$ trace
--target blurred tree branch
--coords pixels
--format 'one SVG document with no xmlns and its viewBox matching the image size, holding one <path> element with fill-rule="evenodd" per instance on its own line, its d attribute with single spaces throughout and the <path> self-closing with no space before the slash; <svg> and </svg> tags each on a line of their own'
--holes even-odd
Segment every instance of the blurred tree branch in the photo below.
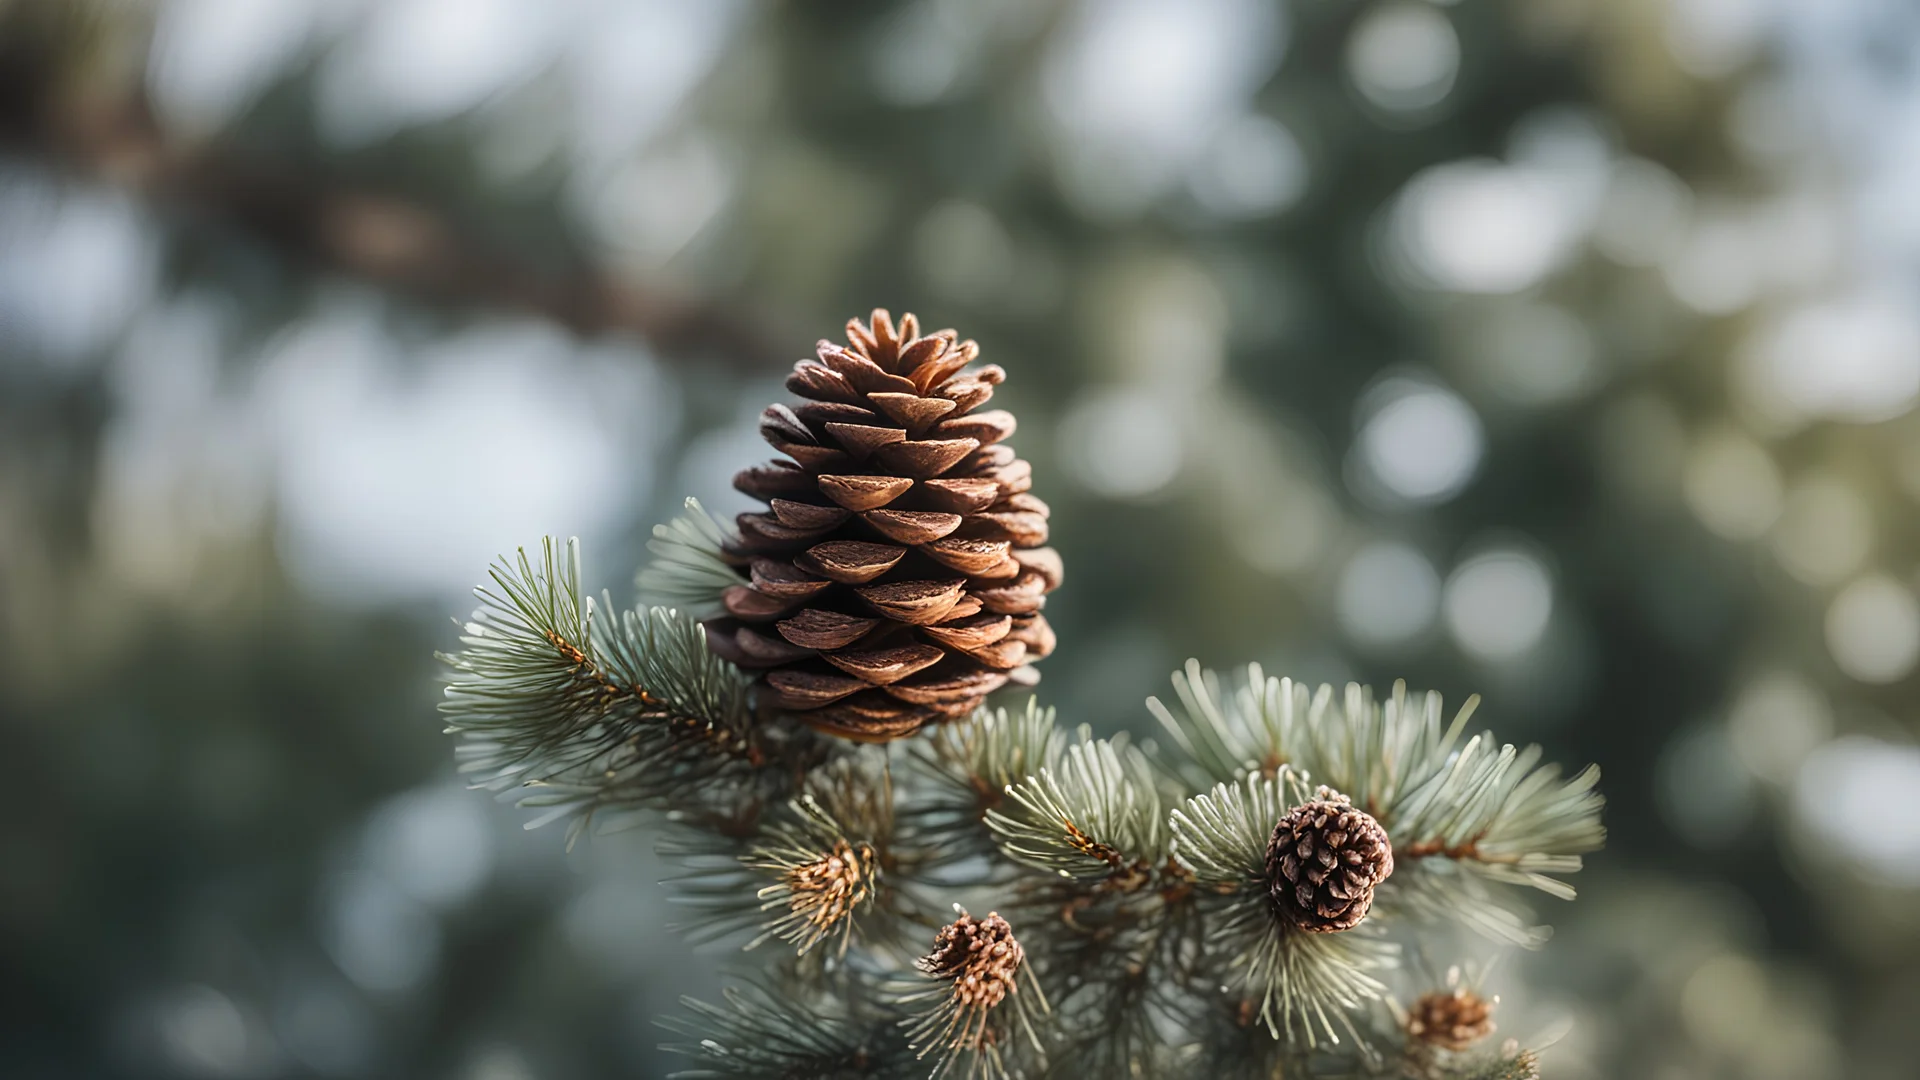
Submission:
<svg viewBox="0 0 1920 1080">
<path fill-rule="evenodd" d="M 0 3 L 0 151 L 116 186 L 173 214 L 187 229 L 243 236 L 294 266 L 342 274 L 432 304 L 461 309 L 518 311 L 554 322 L 586 338 L 625 333 L 642 337 L 671 360 L 718 363 L 738 369 L 777 369 L 787 362 L 773 335 L 725 305 L 640 285 L 583 257 L 561 265 L 536 265 L 485 243 L 436 207 L 304 170 L 252 161 L 214 142 L 194 145 L 172 137 L 158 123 L 135 63 L 128 74 L 101 75 L 99 27 L 60 9 L 31 4 L 9 8 Z"/>
</svg>

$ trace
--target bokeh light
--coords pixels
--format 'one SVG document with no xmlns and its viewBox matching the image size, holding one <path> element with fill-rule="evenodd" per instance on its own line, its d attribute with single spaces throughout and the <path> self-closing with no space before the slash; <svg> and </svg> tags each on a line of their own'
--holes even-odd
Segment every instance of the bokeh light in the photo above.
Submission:
<svg viewBox="0 0 1920 1080">
<path fill-rule="evenodd" d="M 1516 661 L 1536 646 L 1547 631 L 1553 609 L 1552 581 L 1546 569 L 1536 557 L 1522 550 L 1501 548 L 1480 552 L 1463 561 L 1446 580 L 1444 599 L 1445 620 L 1452 637 L 1464 652 L 1483 661 Z"/>
<path fill-rule="evenodd" d="M 1144 498 L 1159 492 L 1177 477 L 1182 463 L 1182 436 L 1175 417 L 1169 414 L 1164 400 L 1144 389 L 1122 388 L 1086 393 L 1060 421 L 1061 456 L 1076 478 L 1091 491 L 1110 498 Z"/>
<path fill-rule="evenodd" d="M 1800 479 L 1787 492 L 1782 516 L 1773 529 L 1772 544 L 1783 565 L 1798 578 L 1812 585 L 1830 585 L 1848 576 L 1859 568 L 1872 551 L 1874 523 L 1868 501 L 1853 487 L 1834 475 L 1815 475 Z"/>
<path fill-rule="evenodd" d="M 1865 736 L 1847 735 L 1819 748 L 1802 766 L 1795 789 L 1795 807 L 1802 824 L 1825 850 L 1851 860 L 1879 880 L 1905 887 L 1920 887 L 1920 747 L 1892 744 Z M 1861 822 L 1873 822 L 1871 829 L 1857 827 Z"/>
<path fill-rule="evenodd" d="M 1829 702 L 1817 688 L 1790 672 L 1774 671 L 1756 676 L 1740 688 L 1729 709 L 1728 732 L 1733 752 L 1754 775 L 1774 783 L 1790 783 L 1805 757 L 1831 737 L 1835 722 Z"/>
<path fill-rule="evenodd" d="M 980 304 L 995 301 L 1014 284 L 1016 255 L 1011 237 L 988 209 L 976 203 L 956 200 L 940 204 L 927 214 L 916 231 L 914 242 L 922 273 L 935 290 L 961 304 Z"/>
<path fill-rule="evenodd" d="M 1765 449 L 1751 438 L 1730 428 L 1718 428 L 1702 433 L 1686 456 L 1683 487 L 1688 505 L 1703 524 L 1718 535 L 1733 541 L 1759 538 L 1781 514 L 1784 496 L 1778 468 Z"/>
<path fill-rule="evenodd" d="M 1458 493 L 1473 478 L 1484 450 L 1484 432 L 1478 416 L 1462 397 L 1437 384 L 1410 378 L 1392 378 L 1375 388 L 1364 401 L 1353 455 L 1363 483 L 1380 491 L 1389 499 L 1415 503 L 1440 502 Z"/>
<path fill-rule="evenodd" d="M 380 877 L 348 871 L 335 879 L 322 918 L 321 937 L 338 969 L 362 989 L 377 994 L 396 994 L 414 989 L 431 975 L 439 963 L 443 939 L 440 924 L 431 911 Z"/>
<path fill-rule="evenodd" d="M 1237 112 L 1278 60 L 1286 42 L 1283 18 L 1273 7 L 1253 0 L 1117 0 L 1094 7 L 1078 8 L 1065 31 L 1057 36 L 1043 73 L 1042 92 L 1054 122 L 1077 152 L 1057 158 L 1064 187 L 1082 208 L 1096 215 L 1134 212 L 1159 196 L 1205 147 L 1221 111 Z"/>
<path fill-rule="evenodd" d="M 1265 116 L 1247 115 L 1230 122 L 1216 134 L 1209 148 L 1196 162 L 1188 181 L 1191 191 L 1201 206 L 1213 215 L 1228 219 L 1248 219 L 1274 214 L 1293 206 L 1305 193 L 1310 180 L 1310 164 L 1296 137 L 1283 125 Z"/>
<path fill-rule="evenodd" d="M 1594 244 L 1601 253 L 1623 265 L 1638 267 L 1657 266 L 1674 256 L 1689 227 L 1693 193 L 1679 177 L 1657 162 L 1632 157 L 1621 159 L 1614 167 L 1595 223 Z"/>
<path fill-rule="evenodd" d="M 367 16 L 328 58 L 317 90 L 321 121 L 330 138 L 344 145 L 363 144 L 397 127 L 429 123 L 456 115 L 533 76 L 559 43 L 561 27 L 554 7 L 536 8 L 506 0 L 395 0 L 369 7 Z"/>
<path fill-rule="evenodd" d="M 1482 294 L 1515 294 L 1538 284 L 1570 255 L 1577 227 L 1546 175 L 1487 160 L 1473 159 L 1433 167 L 1410 180 L 1394 207 L 1392 221 L 1396 263 L 1414 283 L 1433 289 Z"/>
<path fill-rule="evenodd" d="M 1460 44 L 1447 15 L 1427 3 L 1391 2 L 1376 5 L 1357 22 L 1347 45 L 1346 60 L 1349 76 L 1363 97 L 1376 106 L 1394 112 L 1411 112 L 1429 108 L 1442 101 L 1456 80 L 1460 58 Z"/>
<path fill-rule="evenodd" d="M 1603 360 L 1590 330 L 1577 314 L 1559 305 L 1527 300 L 1517 300 L 1492 306 L 1462 344 L 1463 362 L 1491 395 L 1524 407 L 1544 407 L 1564 403 L 1594 390 L 1603 380 Z"/>
<path fill-rule="evenodd" d="M 51 361 L 74 363 L 108 344 L 149 294 L 155 269 L 154 238 L 142 229 L 131 204 L 110 193 L 83 189 L 59 191 L 37 177 L 14 174 L 0 182 L 0 342 L 13 350 L 30 350 Z"/>
<path fill-rule="evenodd" d="M 1374 648 L 1392 648 L 1405 645 L 1422 635 L 1433 623 L 1440 604 L 1440 580 L 1431 562 L 1412 546 L 1392 541 L 1376 541 L 1357 549 L 1347 561 L 1338 580 L 1336 608 L 1342 629 L 1359 644 Z"/>
<path fill-rule="evenodd" d="M 282 495 L 284 541 L 296 567 L 330 591 L 388 596 L 395 590 L 459 596 L 471 584 L 464 563 L 491 560 L 496 537 L 515 530 L 603 536 L 649 485 L 645 471 L 621 465 L 622 455 L 661 435 L 633 431 L 622 417 L 667 390 L 642 354 L 583 355 L 551 328 L 532 324 L 480 327 L 421 351 L 405 366 L 367 308 L 349 303 L 284 334 L 263 359 L 254 406 L 268 421 L 269 446 Z M 564 391 L 555 376 L 562 371 L 597 387 L 588 403 Z M 571 422 L 557 427 L 535 419 L 567 415 Z"/>
<path fill-rule="evenodd" d="M 263 1033 L 256 1031 L 232 999 L 209 985 L 198 984 L 181 987 L 156 1006 L 156 1022 L 163 1055 L 173 1067 L 188 1075 L 218 1078 L 247 1076 L 261 1071 L 271 1058 L 261 1041 Z"/>
<path fill-rule="evenodd" d="M 1791 425 L 1824 418 L 1871 423 L 1907 413 L 1920 395 L 1920 326 L 1909 302 L 1883 296 L 1799 307 L 1760 329 L 1739 355 L 1739 387 L 1749 404 L 1766 418 Z"/>
<path fill-rule="evenodd" d="M 1876 574 L 1857 579 L 1839 592 L 1827 610 L 1825 624 L 1826 642 L 1835 662 L 1850 676 L 1868 683 L 1890 683 L 1906 677 L 1920 658 L 1920 606 L 1910 589 L 1886 575 Z"/>
</svg>

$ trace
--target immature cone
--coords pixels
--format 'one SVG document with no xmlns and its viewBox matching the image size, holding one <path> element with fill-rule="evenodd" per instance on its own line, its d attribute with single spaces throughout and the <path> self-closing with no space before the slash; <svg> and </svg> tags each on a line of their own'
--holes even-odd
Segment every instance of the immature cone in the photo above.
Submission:
<svg viewBox="0 0 1920 1080">
<path fill-rule="evenodd" d="M 854 912 L 871 901 L 878 874 L 877 854 L 868 843 L 855 846 L 844 839 L 837 839 L 831 849 L 806 862 L 776 857 L 757 860 L 751 865 L 781 872 L 777 884 L 759 890 L 763 911 L 784 905 L 785 911 L 768 925 L 768 936 L 776 935 L 795 945 L 802 955 L 821 941 L 839 932 L 844 949 Z"/>
<path fill-rule="evenodd" d="M 823 730 L 867 742 L 909 735 L 930 721 L 969 714 L 988 693 L 1012 680 L 1030 684 L 1038 676 L 1027 664 L 1050 653 L 1055 637 L 1039 610 L 1063 574 L 1060 557 L 1046 546 L 1048 507 L 1029 493 L 1031 467 L 1000 442 L 1014 432 L 1014 417 L 1002 410 L 980 411 L 1006 373 L 995 364 L 965 371 L 979 349 L 947 329 L 922 337 L 911 313 L 896 327 L 885 310 L 875 310 L 869 326 L 852 319 L 846 347 L 822 340 L 816 358 L 798 362 L 786 386 L 806 401 L 793 408 L 776 404 L 762 414 L 761 433 L 788 458 L 738 473 L 735 488 L 769 503 L 769 511 L 739 515 L 739 543 L 731 552 L 747 579 L 723 597 L 729 615 L 708 625 L 713 651 L 744 667 L 760 669 L 771 701 Z"/>
<path fill-rule="evenodd" d="M 1408 1011 L 1407 1027 L 1409 1035 L 1420 1042 L 1454 1051 L 1464 1050 L 1496 1030 L 1493 1018 L 1494 1003 L 1462 987 L 1449 992 L 1434 992 L 1422 995 Z"/>
<path fill-rule="evenodd" d="M 1015 990 L 1015 977 L 1024 959 L 1024 948 L 1015 940 L 1010 925 L 995 912 L 982 919 L 962 913 L 957 920 L 941 928 L 930 953 L 916 961 L 916 967 L 931 977 L 953 982 L 953 999 L 961 1008 L 982 1010 L 994 1008 Z"/>
<path fill-rule="evenodd" d="M 1311 932 L 1344 931 L 1358 925 L 1371 907 L 1374 890 L 1393 870 L 1392 851 L 1386 832 L 1374 818 L 1351 805 L 1349 798 L 1322 786 L 1313 800 L 1289 811 L 1275 827 L 1267 851 L 1266 866 L 1270 897 L 1277 910 L 1298 928 Z"/>
</svg>

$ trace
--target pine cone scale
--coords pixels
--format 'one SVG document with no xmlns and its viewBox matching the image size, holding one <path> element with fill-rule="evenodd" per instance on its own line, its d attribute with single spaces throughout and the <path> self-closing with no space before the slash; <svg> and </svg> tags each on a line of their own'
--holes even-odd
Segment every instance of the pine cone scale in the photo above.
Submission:
<svg viewBox="0 0 1920 1080">
<path fill-rule="evenodd" d="M 1016 423 L 1012 414 L 1003 410 L 991 410 L 944 421 L 934 426 L 930 433 L 938 438 L 956 439 L 971 438 L 983 446 L 998 443 L 1014 434 Z"/>
<path fill-rule="evenodd" d="M 948 477 L 928 480 L 919 483 L 917 490 L 930 508 L 964 514 L 987 510 L 1002 494 L 997 482 L 990 478 Z"/>
<path fill-rule="evenodd" d="M 808 575 L 791 563 L 757 556 L 750 563 L 750 579 L 753 590 L 762 594 L 791 601 L 806 600 L 832 585 L 831 580 Z"/>
<path fill-rule="evenodd" d="M 809 548 L 795 557 L 795 565 L 820 575 L 835 583 L 851 585 L 865 584 L 894 568 L 906 554 L 906 548 L 863 541 L 829 541 Z"/>
<path fill-rule="evenodd" d="M 772 701 L 825 731 L 878 742 L 906 734 L 935 719 L 969 713 L 986 694 L 1016 678 L 1029 685 L 1035 676 L 1027 664 L 1052 652 L 1054 635 L 1037 613 L 1063 576 L 1059 555 L 1045 547 L 1047 508 L 1029 495 L 1032 469 L 1004 444 L 1018 425 L 1006 410 L 979 410 L 1006 374 L 995 364 L 969 369 L 979 349 L 950 330 L 920 336 L 917 319 L 876 311 L 869 323 L 850 322 L 847 346 L 822 340 L 813 358 L 799 362 L 786 384 L 803 402 L 770 407 L 761 414 L 761 435 L 788 459 L 738 473 L 734 487 L 767 504 L 767 511 L 739 515 L 735 556 L 745 579 L 723 597 L 728 618 L 709 627 L 711 647 L 734 662 L 760 669 Z"/>
<path fill-rule="evenodd" d="M 989 614 L 981 614 L 963 619 L 950 620 L 940 625 L 925 627 L 921 631 L 927 638 L 949 649 L 964 652 L 985 648 L 1009 636 L 1013 628 L 1013 619 L 1009 616 L 996 616 Z"/>
<path fill-rule="evenodd" d="M 911 383 L 911 374 L 927 361 L 945 350 L 946 345 L 938 335 L 920 338 L 898 351 L 895 367 L 899 371 L 907 374 Z"/>
<path fill-rule="evenodd" d="M 918 393 L 901 393 L 877 392 L 868 395 L 868 400 L 874 404 L 880 412 L 904 426 L 913 437 L 918 437 L 957 408 L 957 403 L 948 399 L 922 396 Z"/>
<path fill-rule="evenodd" d="M 732 616 L 747 622 L 764 622 L 777 619 L 791 607 L 790 601 L 757 590 L 745 585 L 728 587 L 722 598 L 723 605 Z"/>
<path fill-rule="evenodd" d="M 810 608 L 793 617 L 774 624 L 782 637 L 796 645 L 809 649 L 829 650 L 842 648 L 862 639 L 880 623 L 878 619 L 863 618 L 825 610 Z"/>
<path fill-rule="evenodd" d="M 886 648 L 858 651 L 850 650 L 822 653 L 822 658 L 831 664 L 876 686 L 886 686 L 939 663 L 946 655 L 945 651 L 937 647 L 924 644 L 910 643 Z"/>
<path fill-rule="evenodd" d="M 868 475 L 829 475 L 821 475 L 817 481 L 820 492 L 846 510 L 857 513 L 885 507 L 914 487 L 914 483 L 910 478 Z"/>
<path fill-rule="evenodd" d="M 882 447 L 908 441 L 908 432 L 903 428 L 839 422 L 828 422 L 823 425 L 829 438 L 857 461 L 864 461 Z"/>
<path fill-rule="evenodd" d="M 810 401 L 793 408 L 793 412 L 815 435 L 816 439 L 823 438 L 824 424 L 828 422 L 840 422 L 881 426 L 882 416 L 867 407 L 840 402 L 822 401 Z"/>
<path fill-rule="evenodd" d="M 825 506 L 779 498 L 769 500 L 769 505 L 777 521 L 788 528 L 813 533 L 823 533 L 842 523 L 851 516 L 850 512 L 838 506 Z"/>
<path fill-rule="evenodd" d="M 989 671 L 975 667 L 971 670 L 961 670 L 942 676 L 916 679 L 881 687 L 885 693 L 906 702 L 923 705 L 946 705 L 969 704 L 1005 683 L 1007 676 L 1003 673 Z M 955 660 L 956 667 L 963 662 Z"/>
<path fill-rule="evenodd" d="M 1027 646 L 1022 642 L 1003 639 L 992 644 L 962 651 L 987 668 L 1005 671 L 1016 667 L 1023 663 L 1027 654 Z"/>
<path fill-rule="evenodd" d="M 1036 547 L 1008 551 L 1012 558 L 1022 566 L 1040 575 L 1049 591 L 1058 588 L 1064 577 L 1064 563 L 1058 552 L 1051 547 Z"/>
<path fill-rule="evenodd" d="M 971 438 L 956 438 L 896 442 L 879 448 L 873 458 L 886 469 L 916 480 L 925 480 L 939 477 L 975 452 L 979 446 L 978 440 Z"/>
<path fill-rule="evenodd" d="M 967 583 L 963 578 L 944 581 L 913 580 L 860 587 L 854 591 L 872 608 L 892 620 L 916 626 L 931 625 L 945 620 L 960 600 Z"/>
<path fill-rule="evenodd" d="M 861 518 L 866 524 L 889 539 L 911 547 L 920 547 L 944 539 L 960 527 L 964 520 L 961 514 L 947 512 L 877 509 L 862 513 Z"/>
<path fill-rule="evenodd" d="M 943 565 L 971 576 L 977 576 L 1004 563 L 1011 555 L 1011 542 L 966 538 L 936 539 L 921 546 L 921 552 Z M 960 515 L 954 515 L 957 527 Z"/>
</svg>

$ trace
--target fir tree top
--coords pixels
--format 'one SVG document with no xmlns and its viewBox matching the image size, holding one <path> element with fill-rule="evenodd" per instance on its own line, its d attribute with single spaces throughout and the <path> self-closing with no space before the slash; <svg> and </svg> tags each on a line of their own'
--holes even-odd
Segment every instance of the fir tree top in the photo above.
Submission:
<svg viewBox="0 0 1920 1080">
<path fill-rule="evenodd" d="M 1174 678 L 1174 704 L 1147 703 L 1169 738 L 1163 746 L 1066 727 L 1036 699 L 991 707 L 981 700 L 1052 645 L 1039 609 L 1061 574 L 1026 467 L 999 445 L 1013 418 L 973 412 L 1003 375 L 994 368 L 968 373 L 973 344 L 880 313 L 849 325 L 851 348 L 824 343 L 788 384 L 813 404 L 767 411 L 764 432 L 793 461 L 743 472 L 737 485 L 770 505 L 726 531 L 689 499 L 687 515 L 658 529 L 640 590 L 671 605 L 619 610 L 582 592 L 578 545 L 548 542 L 497 567 L 455 654 L 444 712 L 475 785 L 502 792 L 581 832 L 651 818 L 667 827 L 661 850 L 687 868 L 667 885 L 689 904 L 693 934 L 754 949 L 763 965 L 724 998 L 665 1021 L 694 1063 L 686 1077 L 1176 1075 L 1485 1078 L 1538 1076 L 1535 1054 L 1512 1041 L 1488 1046 L 1493 1003 L 1458 987 L 1421 985 L 1408 952 L 1471 930 L 1492 943 L 1537 946 L 1546 937 L 1514 895 L 1521 886 L 1571 899 L 1564 877 L 1604 841 L 1594 768 L 1568 778 L 1539 755 L 1467 730 L 1474 701 L 1447 717 L 1438 695 L 1309 687 L 1250 668 L 1231 684 L 1193 662 Z"/>
</svg>

